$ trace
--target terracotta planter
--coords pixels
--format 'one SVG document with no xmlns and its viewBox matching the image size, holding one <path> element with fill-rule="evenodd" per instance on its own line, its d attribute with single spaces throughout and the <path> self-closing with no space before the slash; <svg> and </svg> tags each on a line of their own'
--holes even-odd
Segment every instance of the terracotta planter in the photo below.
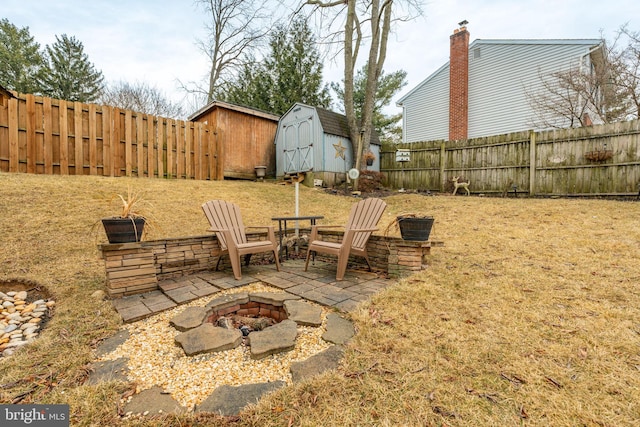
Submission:
<svg viewBox="0 0 640 427">
<path fill-rule="evenodd" d="M 144 218 L 120 218 L 117 217 L 113 218 L 104 218 L 102 221 L 109 243 L 122 243 L 139 242 L 141 239 L 145 223 Z"/>
</svg>

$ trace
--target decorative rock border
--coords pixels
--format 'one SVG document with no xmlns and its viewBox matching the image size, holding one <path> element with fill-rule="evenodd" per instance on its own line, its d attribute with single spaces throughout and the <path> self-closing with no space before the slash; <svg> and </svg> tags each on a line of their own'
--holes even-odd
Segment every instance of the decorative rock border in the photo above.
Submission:
<svg viewBox="0 0 640 427">
<path fill-rule="evenodd" d="M 48 301 L 40 299 L 31 303 L 27 303 L 28 291 L 9 291 L 8 293 L 0 292 L 0 354 L 6 357 L 14 353 L 18 348 L 31 342 L 38 336 L 41 322 L 50 309 L 55 305 L 55 300 Z"/>
</svg>

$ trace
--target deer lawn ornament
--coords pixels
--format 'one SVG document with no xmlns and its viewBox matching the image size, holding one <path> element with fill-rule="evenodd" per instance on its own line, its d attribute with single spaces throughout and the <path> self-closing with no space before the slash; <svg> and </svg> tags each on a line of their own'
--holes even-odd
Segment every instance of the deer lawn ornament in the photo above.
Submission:
<svg viewBox="0 0 640 427">
<path fill-rule="evenodd" d="M 469 182 L 458 182 L 460 176 L 456 176 L 451 179 L 454 185 L 454 190 L 452 194 L 455 195 L 457 192 L 458 188 L 462 187 L 466 192 L 467 195 L 471 195 L 468 186 L 469 186 Z"/>
</svg>

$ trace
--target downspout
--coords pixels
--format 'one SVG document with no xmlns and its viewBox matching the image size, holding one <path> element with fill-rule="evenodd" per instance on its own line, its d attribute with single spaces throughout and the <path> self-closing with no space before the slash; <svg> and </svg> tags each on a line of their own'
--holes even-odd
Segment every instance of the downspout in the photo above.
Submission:
<svg viewBox="0 0 640 427">
<path fill-rule="evenodd" d="M 596 46 L 587 50 L 587 52 L 580 57 L 580 74 L 583 75 L 586 67 L 586 58 L 591 56 L 591 54 L 597 50 L 602 48 L 602 42 Z M 578 105 L 582 105 L 583 98 L 581 92 L 577 95 L 579 96 L 578 101 Z M 584 114 L 583 116 L 578 119 L 582 122 L 584 119 Z M 595 109 L 598 107 L 594 105 Z M 590 59 L 589 61 L 590 65 L 591 63 Z M 597 89 L 600 91 L 600 88 Z M 602 114 L 602 110 L 600 113 Z"/>
</svg>

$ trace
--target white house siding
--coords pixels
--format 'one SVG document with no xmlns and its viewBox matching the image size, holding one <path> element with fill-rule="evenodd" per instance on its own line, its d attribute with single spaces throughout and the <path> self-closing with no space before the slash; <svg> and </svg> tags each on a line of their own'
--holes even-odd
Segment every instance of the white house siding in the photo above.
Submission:
<svg viewBox="0 0 640 427">
<path fill-rule="evenodd" d="M 569 68 L 570 64 L 577 64 L 580 59 L 600 42 L 596 39 L 575 40 L 476 40 L 469 46 L 469 113 L 468 134 L 470 138 L 534 129 L 535 117 L 526 94 L 542 90 L 542 75 Z M 449 127 L 449 64 L 447 63 L 401 98 L 397 103 L 403 107 L 403 142 L 409 142 L 448 139 Z M 475 57 L 478 48 L 479 58 Z"/>
<path fill-rule="evenodd" d="M 447 63 L 428 78 L 402 101 L 403 109 L 403 142 L 413 142 L 429 140 L 448 139 L 449 123 L 449 64 Z"/>
<path fill-rule="evenodd" d="M 544 90 L 541 77 L 557 71 L 567 70 L 572 66 L 579 66 L 579 59 L 587 53 L 594 44 L 557 44 L 529 41 L 506 43 L 480 40 L 471 44 L 469 50 L 469 113 L 468 134 L 469 138 L 514 132 L 535 128 L 536 118 L 529 102 L 528 94 L 534 94 Z M 479 49 L 479 58 L 476 57 L 476 49 Z M 569 126 L 565 123 L 560 125 Z"/>
</svg>

